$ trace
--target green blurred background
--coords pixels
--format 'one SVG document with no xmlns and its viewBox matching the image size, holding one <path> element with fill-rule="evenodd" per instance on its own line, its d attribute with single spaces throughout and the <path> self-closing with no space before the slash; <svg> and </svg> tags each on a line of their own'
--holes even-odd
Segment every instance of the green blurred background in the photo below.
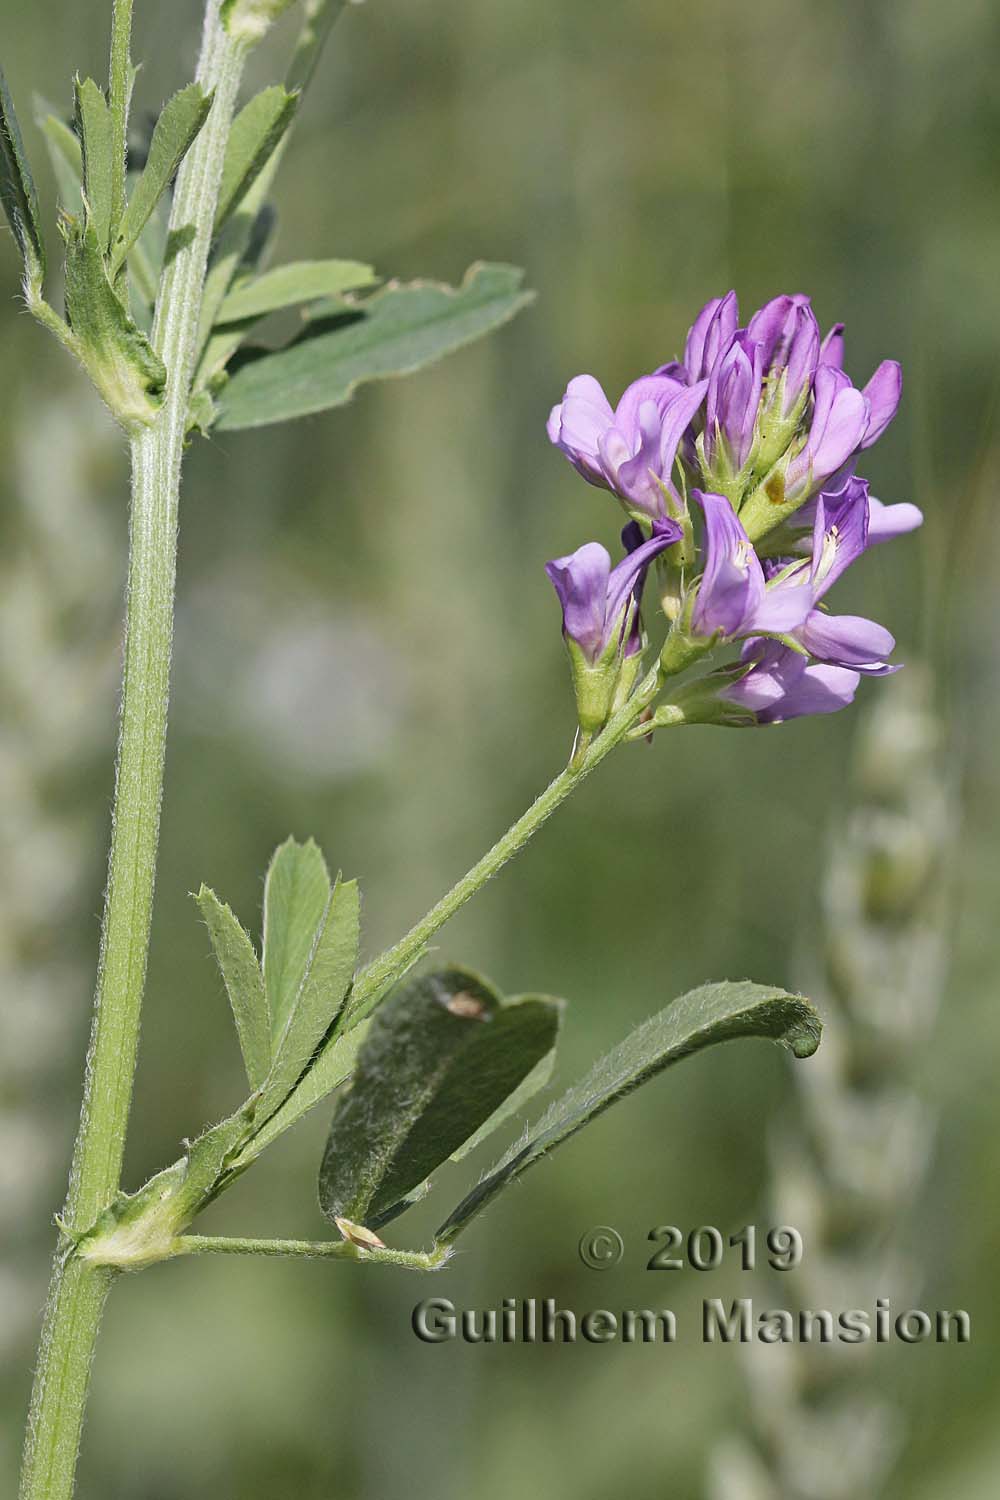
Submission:
<svg viewBox="0 0 1000 1500">
<path fill-rule="evenodd" d="M 225 1001 L 188 893 L 206 879 L 254 927 L 268 853 L 288 833 L 317 836 L 333 865 L 363 879 L 366 952 L 396 937 L 520 810 L 567 754 L 573 710 L 545 559 L 616 531 L 614 508 L 549 449 L 543 420 L 571 374 L 589 369 L 612 390 L 678 352 L 695 309 L 733 284 L 746 311 L 780 290 L 811 292 L 821 323 L 848 322 L 848 368 L 860 383 L 884 355 L 904 362 L 904 407 L 865 469 L 884 500 L 916 499 L 930 517 L 925 532 L 869 557 L 837 597 L 889 623 L 906 657 L 930 659 L 971 816 L 954 832 L 959 884 L 951 977 L 916 1086 L 940 1132 L 924 1198 L 902 1233 L 927 1283 L 921 1305 L 970 1309 L 973 1345 L 878 1350 L 875 1380 L 908 1414 L 891 1496 L 993 1496 L 999 1470 L 994 1252 L 1000 1227 L 1000 1015 L 995 1004 L 997 545 L 977 516 L 992 500 L 999 312 L 1000 13 L 988 0 L 663 5 L 589 0 L 373 0 L 339 25 L 281 175 L 279 256 L 352 255 L 392 275 L 455 278 L 479 256 L 523 264 L 539 300 L 508 329 L 419 377 L 364 390 L 351 408 L 287 427 L 219 437 L 191 448 L 183 494 L 178 629 L 158 903 L 128 1168 L 131 1186 L 176 1155 L 178 1140 L 235 1106 L 242 1080 Z M 618 1109 L 492 1210 L 437 1279 L 307 1262 L 178 1262 L 118 1286 L 101 1336 L 80 1492 L 126 1500 L 392 1500 L 413 1494 L 503 1500 L 529 1491 L 554 1499 L 700 1497 L 714 1439 L 748 1421 L 738 1354 L 698 1342 L 696 1308 L 703 1295 L 769 1294 L 736 1273 L 651 1279 L 643 1270 L 650 1226 L 762 1222 L 768 1133 L 794 1127 L 787 1060 L 759 1043 L 698 1058 Z M 125 448 L 82 379 L 19 306 L 14 248 L 0 239 L 0 335 L 3 339 L 0 790 L 2 795 L 0 1098 L 0 1493 L 12 1493 L 50 1243 L 77 1111 L 96 948 L 109 796 L 128 483 Z M 795 986 L 814 934 L 828 829 L 843 818 L 857 712 L 759 734 L 697 730 L 617 757 L 443 935 L 441 952 L 480 967 L 510 992 L 536 988 L 569 998 L 560 1076 L 568 1080 L 640 1018 L 701 978 L 745 975 Z M 432 1293 L 483 1308 L 506 1296 L 552 1296 L 574 1308 L 672 1305 L 691 1331 L 674 1349 L 422 1347 L 408 1328 L 413 1302 Z M 102 0 L 0 0 L 0 49 L 23 118 L 34 89 L 68 110 L 72 71 L 104 77 L 109 5 Z M 321 1235 L 313 1181 L 326 1123 L 320 1108 L 209 1215 L 206 1231 Z M 136 3 L 137 107 L 154 108 L 193 71 L 199 5 Z M 579 1234 L 599 1222 L 618 1226 L 627 1246 L 624 1267 L 600 1277 L 577 1261 Z M 477 1170 L 453 1167 L 395 1238 L 420 1243 Z M 26 129 L 51 222 L 54 199 L 38 132 Z M 255 73 L 278 77 L 288 28 Z"/>
</svg>

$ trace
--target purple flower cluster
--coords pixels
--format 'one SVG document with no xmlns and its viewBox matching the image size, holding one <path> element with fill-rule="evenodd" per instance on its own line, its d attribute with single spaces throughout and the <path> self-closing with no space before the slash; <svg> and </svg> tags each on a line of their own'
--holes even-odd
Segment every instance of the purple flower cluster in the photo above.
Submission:
<svg viewBox="0 0 1000 1500">
<path fill-rule="evenodd" d="M 899 405 L 902 372 L 895 361 L 883 361 L 862 389 L 856 388 L 843 369 L 843 324 L 822 335 L 807 296 L 777 296 L 741 327 L 736 295 L 732 292 L 705 305 L 689 331 L 682 360 L 664 365 L 630 385 L 614 409 L 594 376 L 574 378 L 548 419 L 549 436 L 588 482 L 613 492 L 629 516 L 626 559 L 613 568 L 606 550 L 594 542 L 547 566 L 563 607 L 564 635 L 583 664 L 621 665 L 640 650 L 638 609 L 647 569 L 656 558 L 673 632 L 696 644 L 741 643 L 741 666 L 719 675 L 716 720 L 763 724 L 840 708 L 852 700 L 861 675 L 891 673 L 892 636 L 873 620 L 825 613 L 824 596 L 843 571 L 871 545 L 910 531 L 923 519 L 913 504 L 882 506 L 856 472 L 857 459 L 886 430 Z M 701 548 L 693 547 L 697 519 Z"/>
</svg>

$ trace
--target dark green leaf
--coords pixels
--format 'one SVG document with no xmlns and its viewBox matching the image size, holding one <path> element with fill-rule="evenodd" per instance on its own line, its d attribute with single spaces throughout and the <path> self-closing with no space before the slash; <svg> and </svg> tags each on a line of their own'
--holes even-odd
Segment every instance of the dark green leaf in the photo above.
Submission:
<svg viewBox="0 0 1000 1500">
<path fill-rule="evenodd" d="M 364 382 L 410 373 L 479 337 L 507 321 L 533 298 L 531 293 L 521 290 L 522 272 L 508 266 L 480 264 L 471 268 L 458 290 L 433 283 L 391 284 L 348 313 L 326 321 L 314 320 L 295 342 L 277 351 L 248 351 L 220 395 L 220 428 L 234 430 L 291 419 L 340 405 Z"/>
<path fill-rule="evenodd" d="M 173 96 L 164 107 L 153 131 L 145 167 L 130 196 L 113 248 L 112 271 L 119 269 L 173 178 L 182 160 L 205 122 L 213 100 L 196 84 L 191 84 Z"/>
<path fill-rule="evenodd" d="M 40 227 L 37 194 L 25 153 L 20 130 L 13 104 L 4 76 L 0 70 L 0 200 L 18 246 L 29 282 L 33 288 L 40 291 L 45 271 L 45 256 Z"/>
<path fill-rule="evenodd" d="M 275 1041 L 273 1063 L 263 1086 L 258 1118 L 263 1121 L 286 1100 L 319 1047 L 341 1007 L 355 972 L 359 943 L 359 893 L 356 881 L 343 882 L 338 879 L 321 920 L 302 980 L 289 1008 L 283 1029 Z"/>
<path fill-rule="evenodd" d="M 269 1019 L 261 969 L 250 938 L 229 907 L 220 901 L 213 891 L 203 885 L 197 894 L 196 899 L 209 932 L 214 952 L 230 1000 L 251 1091 L 256 1091 L 266 1077 L 271 1061 L 271 1040 Z"/>
<path fill-rule="evenodd" d="M 376 279 L 372 267 L 353 261 L 327 260 L 294 262 L 269 271 L 257 278 L 236 286 L 224 300 L 217 316 L 217 323 L 224 324 L 261 317 L 273 311 L 322 298 L 335 297 L 343 292 L 373 285 Z"/>
<path fill-rule="evenodd" d="M 107 250 L 111 229 L 112 195 L 113 137 L 110 113 L 104 94 L 92 79 L 75 79 L 77 131 L 82 144 L 82 157 L 84 193 L 99 247 L 103 253 Z"/>
<path fill-rule="evenodd" d="M 320 1173 L 320 1204 L 328 1218 L 364 1223 L 375 1217 L 381 1224 L 405 1207 L 431 1173 L 480 1129 L 554 1045 L 559 1019 L 558 1003 L 531 996 L 504 1004 L 490 985 L 468 970 L 451 969 L 413 980 L 383 1005 L 374 1017 L 351 1084 L 334 1115 Z"/>
<path fill-rule="evenodd" d="M 331 893 L 331 882 L 323 855 L 312 839 L 300 844 L 290 837 L 274 853 L 265 880 L 263 931 L 263 969 L 270 1020 L 272 1041 L 276 1043 L 283 1031 L 306 971 L 319 926 L 326 913 Z"/>
<path fill-rule="evenodd" d="M 239 205 L 279 144 L 293 117 L 299 97 L 277 84 L 264 89 L 250 100 L 235 117 L 227 143 L 215 223 L 216 234 Z"/>
<path fill-rule="evenodd" d="M 754 1036 L 772 1040 L 790 1048 L 797 1057 L 808 1057 L 817 1048 L 821 1029 L 818 1016 L 806 1000 L 783 991 L 742 981 L 710 984 L 692 990 L 643 1023 L 552 1106 L 461 1203 L 437 1233 L 440 1242 L 454 1238 L 507 1184 L 617 1101 L 672 1064 L 705 1047 L 738 1037 Z"/>
<path fill-rule="evenodd" d="M 72 220 L 66 228 L 66 307 L 76 351 L 110 410 L 127 430 L 152 421 L 160 408 L 166 372 L 162 362 L 120 302 L 107 278 L 103 256 L 93 223 L 88 219 L 85 224 Z"/>
</svg>

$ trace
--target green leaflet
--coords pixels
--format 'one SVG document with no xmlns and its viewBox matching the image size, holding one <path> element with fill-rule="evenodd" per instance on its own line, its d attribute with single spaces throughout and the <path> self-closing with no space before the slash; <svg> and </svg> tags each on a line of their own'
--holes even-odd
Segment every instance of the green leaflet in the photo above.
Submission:
<svg viewBox="0 0 1000 1500">
<path fill-rule="evenodd" d="M 313 1057 L 340 1010 L 356 970 L 359 943 L 360 905 L 357 881 L 342 882 L 338 879 L 322 916 L 301 982 L 288 1009 L 284 1025 L 273 1044 L 273 1062 L 262 1087 L 256 1118 L 263 1122 L 284 1103 Z"/>
<path fill-rule="evenodd" d="M 288 127 L 297 107 L 298 95 L 288 91 L 279 85 L 273 85 L 263 90 L 251 99 L 235 117 L 227 144 L 215 222 L 216 235 L 239 205 L 270 158 Z"/>
<path fill-rule="evenodd" d="M 212 890 L 203 885 L 195 897 L 208 930 L 216 959 L 229 997 L 251 1090 L 255 1093 L 267 1075 L 271 1060 L 271 1035 L 262 973 L 250 938 L 228 906 L 221 902 Z"/>
<path fill-rule="evenodd" d="M 45 139 L 45 143 L 56 180 L 60 202 L 67 212 L 77 216 L 82 210 L 82 190 L 83 174 L 82 151 L 79 138 L 70 127 L 40 96 L 35 95 L 35 120 Z"/>
<path fill-rule="evenodd" d="M 70 221 L 64 230 L 66 241 L 66 311 L 72 330 L 73 346 L 107 405 L 127 431 L 153 421 L 161 404 L 166 372 L 162 362 L 122 305 L 107 278 L 102 250 L 94 225 L 88 218 L 85 223 Z"/>
<path fill-rule="evenodd" d="M 243 1170 L 275 1139 L 348 1079 L 354 1071 L 359 1050 L 364 1041 L 370 1022 L 364 1021 L 346 1031 L 338 1031 L 324 1046 L 317 1059 L 282 1105 L 272 1114 L 242 1149 L 233 1164 L 235 1170 Z"/>
<path fill-rule="evenodd" d="M 265 880 L 263 935 L 263 972 L 269 1012 L 272 1042 L 276 1042 L 283 1031 L 304 977 L 319 926 L 325 915 L 331 895 L 331 883 L 323 855 L 312 838 L 302 845 L 290 837 L 274 853 Z"/>
<path fill-rule="evenodd" d="M 77 130 L 82 146 L 83 186 L 90 217 L 102 255 L 107 249 L 111 231 L 112 195 L 112 127 L 110 113 L 104 94 L 92 79 L 81 80 L 77 77 L 75 84 L 76 118 Z"/>
<path fill-rule="evenodd" d="M 216 319 L 219 325 L 261 317 L 273 311 L 322 298 L 335 297 L 347 291 L 373 285 L 376 280 L 373 268 L 355 261 L 339 260 L 293 262 L 273 269 L 256 278 L 237 285 L 225 298 Z"/>
<path fill-rule="evenodd" d="M 509 320 L 532 299 L 532 293 L 521 289 L 523 273 L 514 267 L 481 263 L 471 267 L 457 290 L 434 283 L 390 284 L 347 313 L 340 311 L 328 319 L 317 315 L 296 341 L 277 351 L 248 350 L 220 394 L 220 429 L 235 430 L 295 418 L 345 403 L 360 383 L 410 373 L 466 344 Z"/>
<path fill-rule="evenodd" d="M 40 291 L 45 276 L 45 252 L 40 227 L 37 193 L 25 153 L 18 121 L 4 75 L 0 69 L 0 200 L 21 254 L 28 282 L 34 290 Z"/>
<path fill-rule="evenodd" d="M 164 107 L 154 128 L 145 167 L 132 191 L 112 248 L 111 274 L 119 269 L 173 178 L 180 164 L 207 118 L 213 100 L 196 84 L 191 84 L 173 96 Z"/>
<path fill-rule="evenodd" d="M 349 1089 L 342 1095 L 332 1121 L 319 1179 L 320 1204 L 328 1219 L 346 1218 L 357 1223 L 384 1222 L 408 1206 L 427 1178 L 489 1120 L 554 1046 L 561 1011 L 557 1002 L 539 997 L 521 997 L 505 1003 L 483 979 L 467 970 L 454 968 L 414 979 L 390 998 L 374 1016 Z"/>
<path fill-rule="evenodd" d="M 781 1043 L 799 1057 L 809 1057 L 818 1047 L 821 1025 L 815 1010 L 801 997 L 750 982 L 723 982 L 705 985 L 686 994 L 636 1028 L 621 1044 L 597 1063 L 590 1073 L 558 1100 L 455 1209 L 436 1234 L 441 1243 L 454 1239 L 495 1196 L 529 1167 L 609 1107 L 668 1066 L 705 1047 L 738 1037 L 755 1036 Z"/>
</svg>

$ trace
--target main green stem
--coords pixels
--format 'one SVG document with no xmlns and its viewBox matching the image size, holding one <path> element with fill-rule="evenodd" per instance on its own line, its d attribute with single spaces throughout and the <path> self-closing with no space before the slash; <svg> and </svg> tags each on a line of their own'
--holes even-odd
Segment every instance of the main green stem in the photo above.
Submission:
<svg viewBox="0 0 1000 1500">
<path fill-rule="evenodd" d="M 178 497 L 202 292 L 224 154 L 245 57 L 220 27 L 219 0 L 208 0 L 197 79 L 214 97 L 213 107 L 179 174 L 171 218 L 172 233 L 193 225 L 194 232 L 170 258 L 159 289 L 153 341 L 169 372 L 163 407 L 154 425 L 132 438 L 133 478 L 122 697 L 110 854 L 93 1024 L 87 1060 L 84 1100 L 63 1221 L 67 1227 L 56 1256 L 34 1382 L 20 1492 L 21 1500 L 67 1500 L 72 1493 L 88 1380 L 109 1274 L 66 1256 L 74 1233 L 86 1229 L 118 1191 L 133 1083 L 150 930 L 163 777 L 173 619 Z M 125 101 L 128 46 L 124 23 L 131 7 L 118 2 L 114 13 L 112 95 Z"/>
</svg>

